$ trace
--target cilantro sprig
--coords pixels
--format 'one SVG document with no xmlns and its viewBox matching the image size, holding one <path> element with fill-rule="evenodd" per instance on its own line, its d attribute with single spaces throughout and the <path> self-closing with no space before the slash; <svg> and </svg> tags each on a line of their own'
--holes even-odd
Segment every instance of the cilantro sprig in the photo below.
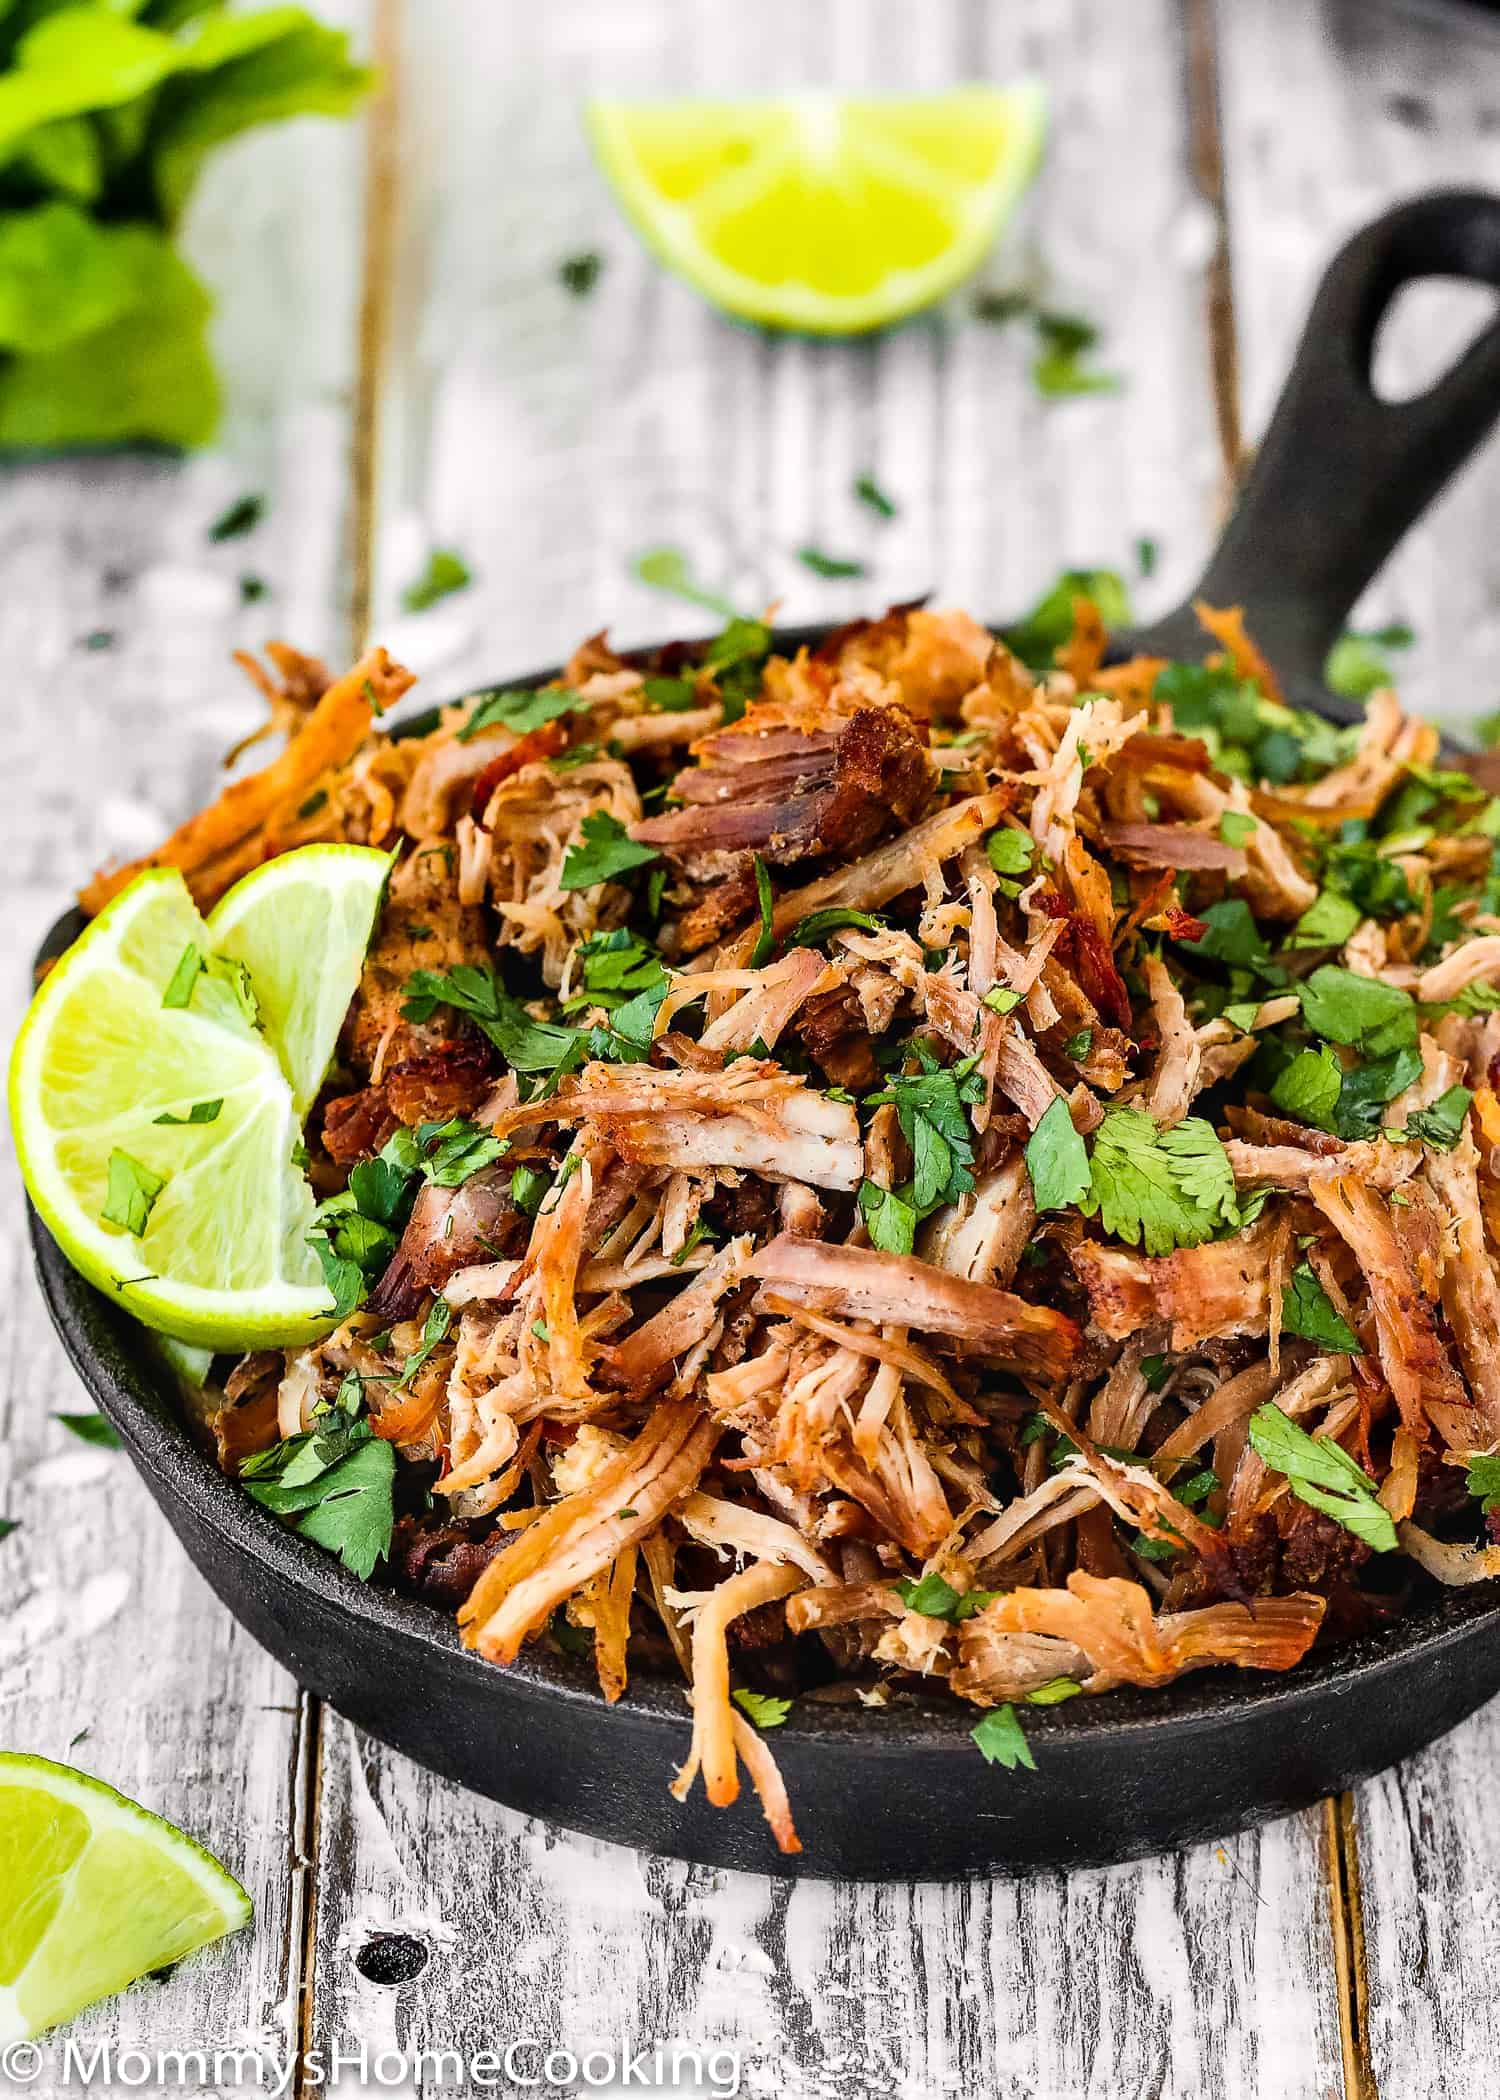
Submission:
<svg viewBox="0 0 1500 2100">
<path fill-rule="evenodd" d="M 1395 1523 L 1379 1500 L 1375 1483 L 1347 1453 L 1329 1438 L 1309 1436 L 1275 1404 L 1267 1402 L 1250 1417 L 1249 1435 L 1252 1446 L 1268 1468 L 1284 1476 L 1292 1493 L 1305 1504 L 1328 1515 L 1377 1552 L 1394 1551 L 1398 1543 Z"/>
<path fill-rule="evenodd" d="M 661 859 L 658 849 L 632 841 L 620 820 L 607 811 L 593 811 L 582 819 L 578 840 L 568 847 L 558 884 L 565 891 L 587 889 L 607 881 L 617 881 L 623 876 Z"/>
<path fill-rule="evenodd" d="M 374 1436 L 367 1419 L 338 1422 L 287 1440 L 243 1461 L 239 1475 L 251 1498 L 289 1522 L 294 1530 L 334 1554 L 361 1580 L 368 1580 L 389 1550 L 394 1523 L 395 1446 Z"/>
</svg>

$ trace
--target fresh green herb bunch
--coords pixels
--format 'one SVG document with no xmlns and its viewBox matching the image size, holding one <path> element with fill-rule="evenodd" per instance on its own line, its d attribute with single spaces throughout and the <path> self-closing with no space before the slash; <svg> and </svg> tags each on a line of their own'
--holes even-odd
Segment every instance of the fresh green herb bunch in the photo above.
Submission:
<svg viewBox="0 0 1500 2100">
<path fill-rule="evenodd" d="M 292 5 L 230 15 L 223 0 L 146 0 L 144 5 L 30 3 L 0 7 L 0 446 L 47 447 L 143 440 L 197 446 L 213 436 L 221 395 L 208 347 L 209 294 L 173 242 L 208 151 L 247 128 L 299 114 L 345 115 L 368 89 L 372 76 L 350 58 L 347 36 Z"/>
</svg>

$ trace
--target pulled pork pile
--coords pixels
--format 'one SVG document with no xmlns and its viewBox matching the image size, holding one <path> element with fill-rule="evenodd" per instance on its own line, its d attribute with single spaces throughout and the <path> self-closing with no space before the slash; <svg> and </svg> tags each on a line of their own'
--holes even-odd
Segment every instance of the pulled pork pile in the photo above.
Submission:
<svg viewBox="0 0 1500 2100">
<path fill-rule="evenodd" d="M 784 1849 L 798 1841 L 766 1735 L 798 1697 L 885 1703 L 929 1682 L 984 1710 L 975 1739 L 992 1760 L 1030 1762 L 1018 1709 L 1219 1664 L 1284 1671 L 1325 1638 L 1399 1611 L 1426 1578 L 1465 1583 L 1500 1570 L 1485 1513 L 1500 1502 L 1500 802 L 1439 761 L 1437 734 L 1380 691 L 1351 731 L 1286 706 L 1234 613 L 1204 609 L 1208 662 L 1105 664 L 1098 612 L 1080 599 L 1071 636 L 1038 671 L 963 614 L 902 608 L 786 660 L 759 622 L 735 621 L 716 641 L 623 658 L 595 637 L 547 690 L 472 695 L 425 735 L 387 736 L 373 720 L 411 681 L 378 650 L 340 680 L 284 649 L 262 680 L 291 732 L 285 751 L 164 846 L 205 909 L 244 868 L 297 844 L 335 838 L 395 849 L 388 897 L 307 1143 L 337 1327 L 312 1348 L 247 1356 L 212 1395 L 220 1462 L 310 1535 L 317 1476 L 357 1465 L 375 1529 L 345 1559 L 457 1610 L 464 1642 L 501 1666 L 537 1640 L 588 1653 L 610 1700 L 634 1668 L 680 1667 L 691 1689 L 692 1746 L 673 1790 L 733 1802 L 743 1764 Z M 96 909 L 133 869 L 86 893 Z"/>
</svg>

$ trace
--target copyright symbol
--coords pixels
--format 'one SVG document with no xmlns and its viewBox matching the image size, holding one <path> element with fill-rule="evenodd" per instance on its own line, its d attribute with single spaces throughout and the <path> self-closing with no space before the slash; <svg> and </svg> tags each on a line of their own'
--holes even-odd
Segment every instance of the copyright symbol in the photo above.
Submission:
<svg viewBox="0 0 1500 2100">
<path fill-rule="evenodd" d="M 44 2067 L 42 2051 L 34 2042 L 19 2041 L 0 2048 L 0 2074 L 8 2081 L 18 2085 L 34 2083 L 40 2076 Z"/>
</svg>

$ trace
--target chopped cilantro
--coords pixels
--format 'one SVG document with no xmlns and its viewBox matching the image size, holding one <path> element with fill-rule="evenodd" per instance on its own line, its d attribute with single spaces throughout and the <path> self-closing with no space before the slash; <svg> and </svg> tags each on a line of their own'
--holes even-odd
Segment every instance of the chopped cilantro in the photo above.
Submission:
<svg viewBox="0 0 1500 2100">
<path fill-rule="evenodd" d="M 401 1386 L 408 1385 L 448 1334 L 452 1323 L 452 1311 L 447 1301 L 440 1295 L 435 1297 L 425 1319 L 420 1344 L 405 1358 L 397 1384 Z"/>
<path fill-rule="evenodd" d="M 847 928 L 870 932 L 882 930 L 886 922 L 880 914 L 843 907 L 828 907 L 807 915 L 795 925 L 787 939 L 788 947 L 813 946 L 833 932 Z"/>
<path fill-rule="evenodd" d="M 1372 1137 L 1380 1127 L 1382 1107 L 1421 1077 L 1423 1069 L 1421 1053 L 1410 1045 L 1381 1058 L 1369 1060 L 1345 1072 L 1332 1127 L 1339 1136 L 1350 1140 Z"/>
<path fill-rule="evenodd" d="M 1063 1055 L 1076 1062 L 1083 1062 L 1090 1056 L 1093 1044 L 1093 1028 L 1083 1028 L 1067 1038 L 1063 1045 Z"/>
<path fill-rule="evenodd" d="M 1269 951 L 1247 903 L 1241 898 L 1227 898 L 1205 907 L 1197 916 L 1206 931 L 1190 944 L 1194 960 L 1213 960 L 1240 967 L 1260 967 L 1269 961 Z"/>
<path fill-rule="evenodd" d="M 765 1730 L 782 1725 L 789 1717 L 792 1701 L 788 1698 L 763 1694 L 747 1688 L 734 1688 L 732 1697 L 758 1729 Z"/>
<path fill-rule="evenodd" d="M 829 580 L 863 577 L 868 573 L 865 564 L 859 560 L 831 556 L 814 546 L 808 545 L 798 549 L 798 558 L 804 566 L 820 577 Z"/>
<path fill-rule="evenodd" d="M 1265 1464 L 1285 1478 L 1294 1495 L 1308 1505 L 1328 1515 L 1376 1551 L 1393 1551 L 1397 1546 L 1395 1523 L 1378 1499 L 1375 1483 L 1344 1450 L 1329 1438 L 1310 1436 L 1273 1403 L 1265 1403 L 1252 1414 L 1249 1427 L 1250 1443 Z"/>
<path fill-rule="evenodd" d="M 761 856 L 756 854 L 753 861 L 760 920 L 759 931 L 749 957 L 749 968 L 760 969 L 770 960 L 774 942 L 773 926 L 774 900 L 769 872 Z"/>
<path fill-rule="evenodd" d="M 722 700 L 724 720 L 729 723 L 742 717 L 750 700 L 760 692 L 764 667 L 773 646 L 772 632 L 763 622 L 731 616 L 723 632 L 710 643 L 704 657 L 704 667 L 716 681 Z"/>
<path fill-rule="evenodd" d="M 156 1125 L 182 1126 L 211 1124 L 217 1120 L 223 1107 L 223 1098 L 218 1098 L 193 1104 L 186 1116 L 165 1112 L 153 1119 Z"/>
<path fill-rule="evenodd" d="M 106 1199 L 100 1215 L 104 1222 L 117 1225 L 133 1236 L 139 1237 L 145 1231 L 151 1211 L 166 1181 L 132 1156 L 117 1147 L 108 1154 Z"/>
<path fill-rule="evenodd" d="M 1044 1707 L 1062 1703 L 1082 1693 L 1083 1687 L 1076 1679 L 1066 1676 L 1059 1676 L 1048 1680 L 1026 1694 L 1027 1702 Z"/>
<path fill-rule="evenodd" d="M 1090 1165 L 1082 1136 L 1076 1131 L 1066 1099 L 1054 1098 L 1040 1119 L 1026 1146 L 1026 1162 L 1038 1211 L 1066 1208 L 1080 1202 L 1091 1188 Z"/>
<path fill-rule="evenodd" d="M 429 1181 L 440 1187 L 459 1187 L 482 1167 L 502 1156 L 505 1146 L 490 1133 L 462 1116 L 456 1116 L 438 1124 L 425 1124 L 420 1127 L 418 1138 L 423 1156 L 422 1171 Z"/>
<path fill-rule="evenodd" d="M 1325 888 L 1297 921 L 1287 944 L 1293 948 L 1341 947 L 1355 930 L 1362 916 L 1357 903 L 1335 889 Z"/>
<path fill-rule="evenodd" d="M 1283 1288 L 1282 1325 L 1286 1332 L 1308 1339 L 1331 1351 L 1362 1355 L 1362 1345 L 1353 1330 L 1337 1311 L 1308 1263 L 1298 1265 Z"/>
<path fill-rule="evenodd" d="M 1470 1457 L 1467 1462 L 1467 1491 L 1471 1497 L 1482 1498 L 1482 1511 L 1488 1515 L 1500 1508 L 1500 1455 L 1483 1454 Z"/>
<path fill-rule="evenodd" d="M 565 891 L 585 889 L 619 878 L 626 873 L 661 859 L 657 849 L 631 841 L 623 824 L 608 811 L 593 811 L 582 819 L 578 840 L 568 847 L 558 886 Z"/>
<path fill-rule="evenodd" d="M 558 279 L 563 288 L 575 298 L 586 298 L 596 287 L 604 268 L 604 257 L 596 251 L 590 250 L 565 257 L 558 266 Z"/>
<path fill-rule="evenodd" d="M 1154 574 L 1159 558 L 1159 545 L 1156 539 L 1150 536 L 1143 535 L 1136 538 L 1134 547 L 1137 570 L 1142 579 L 1150 579 Z"/>
<path fill-rule="evenodd" d="M 1328 654 L 1324 667 L 1324 680 L 1331 690 L 1345 697 L 1362 700 L 1394 681 L 1385 652 L 1410 646 L 1414 638 L 1412 628 L 1400 622 L 1377 630 L 1347 630 L 1338 637 Z"/>
<path fill-rule="evenodd" d="M 204 959 L 199 949 L 190 943 L 182 951 L 162 998 L 163 1009 L 186 1008 L 190 1003 L 197 978 L 204 967 Z"/>
<path fill-rule="evenodd" d="M 511 1200 L 527 1215 L 534 1217 L 551 1185 L 551 1175 L 545 1171 L 522 1164 L 513 1169 L 510 1187 Z"/>
<path fill-rule="evenodd" d="M 1281 1072 L 1271 1090 L 1271 1102 L 1283 1115 L 1324 1130 L 1333 1130 L 1335 1113 L 1342 1090 L 1344 1074 L 1336 1053 L 1329 1045 L 1318 1050 L 1308 1049 L 1299 1053 Z"/>
<path fill-rule="evenodd" d="M 1471 1090 L 1461 1084 L 1449 1088 L 1428 1107 L 1410 1111 L 1404 1131 L 1387 1133 L 1398 1141 L 1421 1142 L 1444 1151 L 1453 1149 L 1463 1134 L 1473 1099 Z"/>
<path fill-rule="evenodd" d="M 643 695 L 649 709 L 656 712 L 679 713 L 690 711 L 698 704 L 696 685 L 692 679 L 660 676 L 649 676 L 643 680 Z"/>
<path fill-rule="evenodd" d="M 1119 375 L 1101 371 L 1083 362 L 1097 345 L 1100 333 L 1093 323 L 1077 315 L 1040 311 L 1034 315 L 1040 346 L 1032 370 L 1037 391 L 1047 399 L 1118 391 L 1123 383 Z"/>
<path fill-rule="evenodd" d="M 320 788 L 308 796 L 298 807 L 296 814 L 299 820 L 305 820 L 315 815 L 328 804 L 328 790 Z"/>
<path fill-rule="evenodd" d="M 246 605 L 258 602 L 267 596 L 269 587 L 264 578 L 249 572 L 239 575 L 239 589 L 241 604 Z"/>
<path fill-rule="evenodd" d="M 435 549 L 429 554 L 426 566 L 421 576 L 406 587 L 402 595 L 404 610 L 414 613 L 428 609 L 446 597 L 467 587 L 473 581 L 468 565 L 456 551 L 449 549 Z"/>
<path fill-rule="evenodd" d="M 81 1441 L 99 1447 L 113 1449 L 122 1448 L 122 1440 L 113 1426 L 103 1415 L 96 1413 L 55 1413 L 53 1419 L 59 1422 L 68 1432 Z"/>
<path fill-rule="evenodd" d="M 1011 988 L 995 986 L 984 994 L 981 1003 L 986 1008 L 1002 1017 L 1009 1014 L 1022 1002 L 1023 994 Z"/>
<path fill-rule="evenodd" d="M 913 1251 L 916 1230 L 921 1221 L 921 1214 L 910 1199 L 910 1189 L 904 1197 L 900 1192 L 884 1189 L 872 1180 L 865 1179 L 858 1190 L 858 1203 L 873 1245 L 881 1251 L 909 1256 Z"/>
<path fill-rule="evenodd" d="M 1129 595 L 1121 575 L 1111 570 L 1066 570 L 1020 621 L 1001 631 L 1001 639 L 1007 648 L 1034 672 L 1051 669 L 1056 649 L 1066 643 L 1073 631 L 1075 602 L 1082 597 L 1095 603 L 1107 629 L 1129 625 L 1132 615 Z"/>
<path fill-rule="evenodd" d="M 989 1711 L 969 1734 L 987 1762 L 1012 1771 L 1020 1767 L 1035 1771 L 1036 1764 L 1013 1705 L 1008 1703 Z"/>
<path fill-rule="evenodd" d="M 913 1202 L 924 1214 L 934 1207 L 955 1201 L 973 1189 L 974 1134 L 965 1106 L 982 1098 L 983 1086 L 972 1059 L 950 1068 L 942 1068 L 918 1045 L 924 1069 L 916 1074 L 891 1075 L 884 1090 L 864 1097 L 866 1108 L 892 1103 L 914 1161 Z"/>
<path fill-rule="evenodd" d="M 961 1593 L 936 1572 L 929 1572 L 916 1581 L 899 1581 L 894 1587 L 906 1609 L 953 1623 L 960 1623 L 983 1610 L 1000 1592 L 974 1589 Z"/>
<path fill-rule="evenodd" d="M 1415 1045 L 1418 1031 L 1418 1010 L 1409 992 L 1328 963 L 1315 970 L 1297 989 L 1308 1028 L 1328 1041 L 1358 1048 L 1375 1058 Z"/>
<path fill-rule="evenodd" d="M 262 521 L 266 508 L 266 498 L 260 494 L 246 494 L 231 505 L 209 526 L 207 536 L 210 541 L 216 544 L 247 535 Z"/>
<path fill-rule="evenodd" d="M 576 690 L 565 687 L 551 687 L 539 690 L 515 689 L 496 689 L 474 696 L 478 704 L 457 732 L 457 741 L 468 742 L 486 728 L 499 724 L 520 735 L 535 730 L 574 711 L 584 703 Z"/>
<path fill-rule="evenodd" d="M 296 1531 L 336 1555 L 359 1578 L 367 1581 L 389 1549 L 394 1520 L 395 1446 L 372 1435 L 368 1421 L 361 1418 L 335 1430 L 315 1430 L 276 1445 L 241 1464 L 241 1479 L 250 1496 L 272 1512 L 289 1520 Z"/>
<path fill-rule="evenodd" d="M 20 1528 L 19 1521 L 0 1517 L 0 1542 Z"/>
<path fill-rule="evenodd" d="M 695 579 L 687 556 L 679 547 L 663 546 L 644 551 L 633 559 L 631 567 L 636 579 L 650 587 L 712 611 L 733 622 L 736 618 L 735 609 L 720 595 L 702 586 Z"/>
<path fill-rule="evenodd" d="M 1003 877 L 1017 877 L 1029 871 L 1036 848 L 1030 835 L 1016 828 L 1002 827 L 991 833 L 985 841 L 987 857 L 993 870 Z M 1019 885 L 1010 884 L 1008 894 L 1019 895 Z"/>
<path fill-rule="evenodd" d="M 421 1023 L 427 1021 L 440 1003 L 472 1018 L 513 1069 L 525 1074 L 554 1073 L 570 1054 L 578 1054 L 581 1032 L 533 1019 L 521 1002 L 503 990 L 493 970 L 462 963 L 445 975 L 421 969 L 410 975 L 404 988 L 403 1017 Z"/>
<path fill-rule="evenodd" d="M 1158 1353 L 1142 1356 L 1138 1367 L 1148 1389 L 1154 1392 L 1160 1391 L 1165 1385 L 1172 1369 L 1172 1361 L 1167 1355 Z"/>
<path fill-rule="evenodd" d="M 883 491 L 869 472 L 857 477 L 853 485 L 853 492 L 858 500 L 877 515 L 887 520 L 897 516 L 897 506 Z"/>
<path fill-rule="evenodd" d="M 1200 1244 L 1227 1229 L 1240 1229 L 1254 1212 L 1239 1205 L 1229 1159 L 1212 1125 L 1190 1116 L 1171 1129 L 1162 1129 L 1141 1109 L 1110 1108 L 1094 1136 L 1088 1190 L 1076 1200 L 1087 1216 L 1098 1215 L 1105 1232 L 1157 1255 Z"/>
<path fill-rule="evenodd" d="M 1258 823 L 1253 815 L 1226 809 L 1221 814 L 1218 824 L 1218 835 L 1221 841 L 1232 848 L 1242 848 L 1258 829 Z"/>
</svg>

